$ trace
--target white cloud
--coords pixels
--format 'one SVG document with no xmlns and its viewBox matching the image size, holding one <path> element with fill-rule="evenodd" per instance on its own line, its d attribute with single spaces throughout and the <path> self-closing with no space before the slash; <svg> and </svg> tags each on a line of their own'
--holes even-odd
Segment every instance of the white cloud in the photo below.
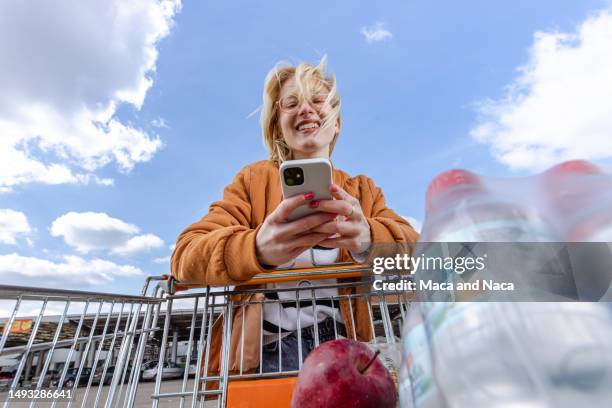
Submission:
<svg viewBox="0 0 612 408">
<path fill-rule="evenodd" d="M 118 254 L 125 255 L 148 250 L 154 248 L 159 248 L 164 246 L 164 242 L 158 237 L 152 234 L 146 234 L 133 237 L 126 241 L 123 245 L 113 248 L 113 252 Z"/>
<path fill-rule="evenodd" d="M 16 317 L 22 318 L 26 317 L 37 318 L 40 313 L 43 302 L 42 300 L 22 300 L 17 310 Z M 66 301 L 56 301 L 50 300 L 45 307 L 44 316 L 57 316 L 63 314 L 66 306 Z M 6 318 L 11 316 L 17 305 L 15 300 L 0 300 L 0 318 Z M 67 312 L 67 316 L 81 315 L 87 303 L 75 299 L 72 299 Z M 92 302 L 88 304 L 87 313 L 89 314 L 96 313 L 99 307 L 99 302 Z M 104 303 L 101 309 L 101 313 L 107 313 L 112 310 L 110 303 Z M 65 283 L 57 280 L 56 285 L 49 285 L 52 287 L 62 288 Z M 113 312 L 119 312 L 120 308 L 120 304 L 116 303 L 112 309 Z"/>
<path fill-rule="evenodd" d="M 165 119 L 160 117 L 151 121 L 151 125 L 154 127 L 159 128 L 167 128 L 169 127 Z"/>
<path fill-rule="evenodd" d="M 16 238 L 19 236 L 25 236 L 30 233 L 32 230 L 28 222 L 26 215 L 22 212 L 9 209 L 0 209 L 0 243 L 14 245 L 17 243 Z"/>
<path fill-rule="evenodd" d="M 370 26 L 366 27 L 362 27 L 360 31 L 363 36 L 364 34 L 365 40 L 369 43 L 377 42 L 390 39 L 393 37 L 393 34 L 385 28 L 385 23 L 381 22 L 377 22 Z"/>
<path fill-rule="evenodd" d="M 57 218 L 51 225 L 51 235 L 55 237 L 62 237 L 66 244 L 75 248 L 83 254 L 93 250 L 108 250 L 119 255 L 127 255 L 142 251 L 163 247 L 164 243 L 160 238 L 152 234 L 136 235 L 140 231 L 138 227 L 116 218 L 111 217 L 104 213 L 87 212 L 83 213 L 70 212 Z"/>
<path fill-rule="evenodd" d="M 98 259 L 88 260 L 75 256 L 65 256 L 62 262 L 54 262 L 39 258 L 22 256 L 15 253 L 0 256 L 0 275 L 4 276 L 3 281 L 10 280 L 26 286 L 65 287 L 70 284 L 70 287 L 99 285 L 111 282 L 118 277 L 132 277 L 144 275 L 143 271 L 136 267 L 128 265 L 120 265 L 106 260 Z"/>
<path fill-rule="evenodd" d="M 37 318 L 40 313 L 42 305 L 42 301 L 38 300 L 22 300 L 15 316 L 19 318 Z M 100 305 L 96 302 L 86 303 L 73 298 L 68 308 L 67 316 L 80 316 L 87 306 L 86 314 L 90 317 L 98 312 Z M 49 301 L 45 308 L 44 316 L 59 316 L 63 315 L 66 305 L 66 301 Z M 100 310 L 100 319 L 105 319 L 109 312 L 115 313 L 119 313 L 123 307 L 123 311 L 124 317 L 129 309 L 129 305 L 124 306 L 118 302 L 112 305 L 107 302 L 103 304 Z M 195 298 L 185 298 L 172 300 L 172 310 L 193 311 L 195 303 Z M 6 319 L 12 315 L 16 305 L 16 300 L 6 300 L 0 299 L 0 319 Z M 215 296 L 209 300 L 210 304 L 221 304 L 223 296 Z M 198 311 L 203 311 L 206 307 L 206 302 L 201 298 L 198 302 Z M 166 311 L 168 302 L 161 303 L 161 312 Z M 222 288 L 210 288 L 214 292 L 224 289 Z M 147 309 L 143 307 L 143 311 Z"/>
<path fill-rule="evenodd" d="M 119 104 L 130 104 L 139 110 L 151 85 L 158 53 L 156 44 L 169 34 L 175 15 L 180 7 L 180 0 L 102 0 L 82 2 L 74 0 L 63 0 L 32 5 L 26 2 L 0 2 L 0 84 L 0 163 L 0 192 L 7 192 L 17 185 L 34 182 L 53 184 L 94 182 L 109 186 L 109 179 L 99 179 L 92 174 L 98 169 L 114 161 L 123 172 L 130 171 L 136 163 L 148 161 L 162 145 L 160 139 L 116 118 L 115 113 Z"/>
<path fill-rule="evenodd" d="M 167 264 L 169 265 L 171 257 L 172 256 L 167 256 L 165 257 L 156 258 L 152 261 L 155 263 L 160 264 Z"/>
<path fill-rule="evenodd" d="M 595 160 L 612 158 L 612 15 L 610 11 L 600 11 L 583 22 L 575 33 L 536 32 L 528 63 L 519 68 L 520 76 L 506 88 L 505 96 L 499 100 L 487 100 L 479 104 L 480 121 L 470 134 L 477 140 L 490 145 L 495 158 L 512 169 L 538 171 L 560 161 L 578 158 Z"/>
<path fill-rule="evenodd" d="M 413 217 L 406 216 L 402 216 L 405 220 L 409 222 L 412 227 L 419 233 L 421 232 L 422 227 L 422 223 L 415 218 Z"/>
</svg>

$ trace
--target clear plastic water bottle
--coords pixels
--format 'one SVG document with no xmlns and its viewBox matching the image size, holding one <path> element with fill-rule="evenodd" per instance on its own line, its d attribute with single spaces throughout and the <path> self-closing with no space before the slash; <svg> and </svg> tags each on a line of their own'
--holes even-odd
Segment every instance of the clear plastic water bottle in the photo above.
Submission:
<svg viewBox="0 0 612 408">
<path fill-rule="evenodd" d="M 404 370 L 415 407 L 427 406 L 428 398 L 419 398 L 419 378 L 430 378 L 438 399 L 453 407 L 525 406 L 530 407 L 603 406 L 612 399 L 612 317 L 607 306 L 595 303 L 523 302 L 422 302 L 413 304 L 410 314 L 416 322 L 422 318 L 422 324 L 405 325 L 403 337 L 405 361 L 410 362 L 418 352 L 430 360 L 419 365 L 430 368 L 427 376 L 416 377 L 408 369 Z M 525 206 L 525 198 L 518 195 L 513 199 L 501 193 L 475 174 L 461 170 L 452 170 L 437 177 L 428 190 L 426 219 L 421 237 L 422 242 L 562 242 L 564 237 L 559 232 L 563 225 L 551 224 L 552 218 L 545 217 L 546 207 L 534 200 Z M 526 181 L 521 191 L 535 191 L 541 186 L 539 177 Z M 537 247 L 533 255 L 538 256 Z"/>
<path fill-rule="evenodd" d="M 612 345 L 609 341 L 612 331 L 610 311 L 603 304 L 593 303 L 546 302 L 477 302 L 430 304 L 425 319 L 433 360 L 433 372 L 438 389 L 451 407 L 487 407 L 496 406 L 549 407 L 604 406 L 612 400 Z"/>
<path fill-rule="evenodd" d="M 546 205 L 555 216 L 562 222 L 568 244 L 568 250 L 580 299 L 589 301 L 612 300 L 612 239 L 612 176 L 590 162 L 582 160 L 575 160 L 562 163 L 551 168 L 542 175 L 542 182 L 546 196 Z"/>
<path fill-rule="evenodd" d="M 484 179 L 473 173 L 465 170 L 450 170 L 439 175 L 431 182 L 426 195 L 426 216 L 420 241 L 425 242 L 557 242 L 560 236 L 549 220 L 544 217 L 534 206 L 520 205 L 521 196 L 513 200 L 497 194 L 485 183 Z"/>
<path fill-rule="evenodd" d="M 522 286 L 515 293 L 525 301 L 530 297 L 535 300 L 563 298 L 576 299 L 576 289 L 571 269 L 566 266 L 567 260 L 558 256 L 558 245 L 551 244 L 562 240 L 556 228 L 542 213 L 538 207 L 520 202 L 506 193 L 513 188 L 507 184 L 490 182 L 467 170 L 450 170 L 436 177 L 429 186 L 426 197 L 426 218 L 420 240 L 424 255 L 428 257 L 456 257 L 467 251 L 474 256 L 481 255 L 486 256 L 487 250 L 493 251 L 497 256 L 488 258 L 488 277 L 497 280 L 514 282 Z M 442 270 L 440 279 L 456 284 L 471 278 Z M 469 247 L 464 243 L 481 243 Z M 547 245 L 532 245 L 532 243 L 551 243 Z M 429 272 L 425 279 L 433 279 Z M 453 245 L 448 243 L 462 243 L 462 245 Z M 465 296 L 466 292 L 455 295 Z M 464 297 L 459 300 L 470 300 Z"/>
<path fill-rule="evenodd" d="M 402 340 L 402 360 L 399 372 L 399 394 L 401 408 L 445 408 L 447 405 L 437 386 L 433 370 L 433 361 L 425 326 L 423 322 L 420 308 L 413 306 L 405 322 Z"/>
<path fill-rule="evenodd" d="M 568 242 L 612 242 L 612 175 L 606 173 L 599 167 L 587 161 L 581 160 L 573 160 L 556 165 L 545 172 L 541 178 L 546 201 L 546 206 L 563 227 Z"/>
</svg>

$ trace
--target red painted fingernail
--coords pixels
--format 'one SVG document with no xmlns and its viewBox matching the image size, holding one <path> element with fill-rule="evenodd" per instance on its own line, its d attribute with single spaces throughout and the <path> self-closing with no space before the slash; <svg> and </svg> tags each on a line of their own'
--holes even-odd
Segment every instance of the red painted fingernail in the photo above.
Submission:
<svg viewBox="0 0 612 408">
<path fill-rule="evenodd" d="M 314 197 L 314 193 L 310 192 L 304 194 L 304 199 L 308 200 L 312 200 Z"/>
<path fill-rule="evenodd" d="M 331 184 L 330 187 L 330 191 L 332 192 L 336 192 L 338 191 L 338 187 L 334 184 Z"/>
<path fill-rule="evenodd" d="M 310 202 L 310 207 L 316 208 L 317 207 L 318 207 L 320 202 L 316 200 Z"/>
</svg>

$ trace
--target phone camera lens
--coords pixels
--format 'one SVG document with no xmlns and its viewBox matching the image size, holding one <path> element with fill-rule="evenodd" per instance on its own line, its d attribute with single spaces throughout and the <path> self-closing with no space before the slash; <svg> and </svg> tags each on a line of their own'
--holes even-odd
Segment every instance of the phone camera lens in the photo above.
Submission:
<svg viewBox="0 0 612 408">
<path fill-rule="evenodd" d="M 283 174 L 284 180 L 286 185 L 291 186 L 296 186 L 304 184 L 304 175 L 303 170 L 299 167 L 292 167 L 284 170 Z"/>
</svg>

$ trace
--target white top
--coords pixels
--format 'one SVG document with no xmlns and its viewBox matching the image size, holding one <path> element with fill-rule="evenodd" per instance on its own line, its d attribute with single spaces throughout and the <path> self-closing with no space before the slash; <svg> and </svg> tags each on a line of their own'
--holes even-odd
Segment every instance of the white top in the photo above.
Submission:
<svg viewBox="0 0 612 408">
<path fill-rule="evenodd" d="M 313 326 L 315 321 L 320 322 L 334 315 L 337 322 L 344 323 L 340 314 L 337 288 L 329 288 L 312 290 L 307 287 L 338 283 L 336 279 L 317 279 L 315 280 L 304 280 L 297 282 L 282 282 L 267 284 L 266 289 L 282 289 L 299 287 L 305 289 L 267 293 L 265 298 L 275 300 L 264 304 L 263 311 L 263 330 L 264 338 L 263 345 L 278 340 L 279 326 L 282 337 L 298 329 L 298 318 L 300 323 L 299 329 Z M 338 260 L 340 249 L 323 250 L 319 249 L 310 249 L 302 253 L 291 262 L 284 264 L 279 268 L 300 268 L 333 264 Z M 299 295 L 299 310 L 296 304 Z M 313 291 L 315 300 L 313 306 Z"/>
</svg>

